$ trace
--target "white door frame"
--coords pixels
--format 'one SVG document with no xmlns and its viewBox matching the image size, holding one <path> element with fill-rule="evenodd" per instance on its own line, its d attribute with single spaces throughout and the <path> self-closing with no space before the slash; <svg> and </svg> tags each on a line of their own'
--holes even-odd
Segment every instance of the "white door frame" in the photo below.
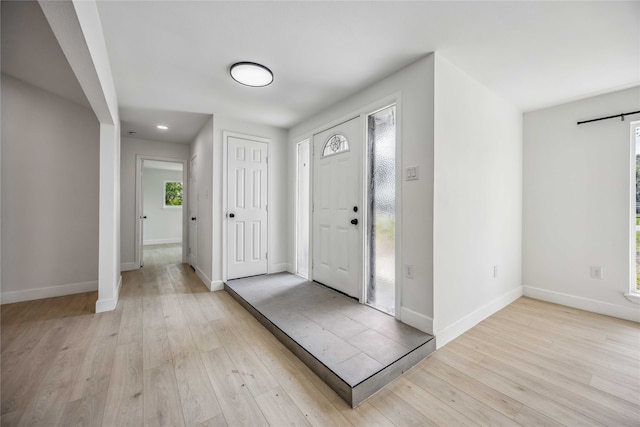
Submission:
<svg viewBox="0 0 640 427">
<path fill-rule="evenodd" d="M 228 244 L 228 220 L 227 216 L 228 208 L 228 184 L 227 180 L 228 164 L 228 138 L 233 137 L 267 144 L 267 241 L 267 275 L 272 271 L 270 258 L 269 260 L 270 248 L 270 216 L 271 212 L 268 207 L 271 205 L 271 179 L 270 174 L 269 159 L 271 152 L 270 138 L 262 137 L 223 130 L 222 159 L 223 168 L 222 173 L 222 199 L 221 208 L 222 230 L 222 282 L 228 281 L 228 258 L 227 254 Z"/>
<path fill-rule="evenodd" d="M 192 166 L 195 162 L 197 166 L 197 153 L 190 158 L 188 175 L 189 181 L 188 187 L 189 195 L 188 203 L 187 228 L 189 236 L 188 239 L 188 248 L 190 248 L 186 256 L 187 262 L 195 269 L 197 266 L 197 231 L 198 225 L 197 221 L 199 205 L 198 204 L 198 195 L 193 193 L 194 189 L 197 193 L 197 180 L 194 174 L 197 169 Z M 191 230 L 193 226 L 195 228 L 194 233 L 194 241 L 191 241 Z M 191 212 L 191 204 L 195 202 L 196 203 L 195 212 Z M 192 181 L 196 182 L 195 186 L 192 185 Z M 196 220 L 192 220 L 195 216 Z"/>
<path fill-rule="evenodd" d="M 362 188 L 364 204 L 362 212 L 364 230 L 368 230 L 369 226 L 368 221 L 369 213 L 366 190 L 366 184 L 369 178 L 367 174 L 368 149 L 367 144 L 367 116 L 391 105 L 396 104 L 396 218 L 395 277 L 396 281 L 395 292 L 395 318 L 401 320 L 402 293 L 403 277 L 402 240 L 402 184 L 403 172 L 401 110 L 401 92 L 396 92 L 366 105 L 314 129 L 308 133 L 300 135 L 293 139 L 299 141 L 310 139 L 313 150 L 313 136 L 356 117 L 361 118 L 363 140 L 361 142 L 363 146 L 362 154 L 363 158 L 363 183 Z M 368 277 L 368 256 L 366 252 L 368 245 L 368 234 L 363 231 L 362 252 L 361 291 L 358 302 L 365 304 L 366 283 L 364 278 Z M 313 203 L 314 196 L 313 192 L 314 184 L 314 162 L 310 160 L 310 203 Z M 310 264 L 313 259 L 313 232 L 310 226 L 309 239 L 309 250 Z M 308 280 L 313 281 L 313 270 L 310 265 Z M 313 224 L 313 209 L 310 209 L 310 224 Z M 313 159 L 313 151 L 311 151 L 311 159 Z"/>
<path fill-rule="evenodd" d="M 312 253 L 308 250 L 307 271 L 307 278 L 298 273 L 298 220 L 300 213 L 298 209 L 299 207 L 299 191 L 300 187 L 298 177 L 299 179 L 299 153 L 300 145 L 304 143 L 309 144 L 309 157 L 308 161 L 309 165 L 309 187 L 307 190 L 309 196 L 308 207 L 309 216 L 307 220 L 309 225 L 308 230 L 308 242 L 311 243 L 311 237 L 312 233 L 311 224 L 312 217 L 311 211 L 313 202 L 311 185 L 313 156 L 312 155 L 312 138 L 306 138 L 299 141 L 295 144 L 296 166 L 295 200 L 294 215 L 295 220 L 294 259 L 294 273 L 310 281 L 312 276 L 311 269 Z"/>
<path fill-rule="evenodd" d="M 188 177 L 187 160 L 175 158 L 158 156 L 136 154 L 136 169 L 135 216 L 135 263 L 137 268 L 141 268 L 141 256 L 142 238 L 141 234 L 142 230 L 141 224 L 143 212 L 142 201 L 142 168 L 144 160 L 152 160 L 179 163 L 183 164 L 183 196 L 182 219 L 182 263 L 187 262 L 186 253 L 188 233 L 188 225 L 187 221 L 188 213 Z"/>
</svg>

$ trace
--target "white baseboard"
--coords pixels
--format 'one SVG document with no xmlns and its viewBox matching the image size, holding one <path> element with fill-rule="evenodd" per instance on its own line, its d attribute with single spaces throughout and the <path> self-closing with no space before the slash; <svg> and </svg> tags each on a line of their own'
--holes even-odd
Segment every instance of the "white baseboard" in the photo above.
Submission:
<svg viewBox="0 0 640 427">
<path fill-rule="evenodd" d="M 280 263 L 276 264 L 271 264 L 269 267 L 269 274 L 271 274 L 289 271 L 290 267 L 289 263 Z"/>
<path fill-rule="evenodd" d="M 482 321 L 519 298 L 523 295 L 523 290 L 522 285 L 502 295 L 451 324 L 436 332 L 436 347 L 440 348 L 456 338 Z"/>
<path fill-rule="evenodd" d="M 113 298 L 105 299 L 98 299 L 96 302 L 96 313 L 106 312 L 115 310 L 119 299 L 119 294 L 121 289 L 122 283 L 122 276 L 120 276 L 118 282 L 116 286 L 115 296 Z"/>
<path fill-rule="evenodd" d="M 195 270 L 196 274 L 209 290 L 212 290 L 213 284 L 212 280 L 208 278 L 208 277 L 199 267 L 195 266 Z"/>
<path fill-rule="evenodd" d="M 640 322 L 640 310 L 636 307 L 627 307 L 564 293 L 556 292 L 530 286 L 524 286 L 524 295 L 528 297 L 571 307 L 596 313 L 636 322 Z"/>
<path fill-rule="evenodd" d="M 135 270 L 140 268 L 139 264 L 132 262 L 128 263 L 122 263 L 121 266 L 121 271 L 128 271 Z"/>
<path fill-rule="evenodd" d="M 400 314 L 400 320 L 404 323 L 409 325 L 417 329 L 429 334 L 433 334 L 433 319 L 420 313 L 414 311 L 402 306 Z"/>
<path fill-rule="evenodd" d="M 150 245 L 165 244 L 182 243 L 183 240 L 181 236 L 177 238 L 173 238 L 153 239 L 146 239 L 143 241 L 143 245 Z"/>
<path fill-rule="evenodd" d="M 221 280 L 215 280 L 211 282 L 211 286 L 210 290 L 213 292 L 214 291 L 219 291 L 224 289 L 224 282 Z"/>
<path fill-rule="evenodd" d="M 85 282 L 47 287 L 15 291 L 3 292 L 1 295 L 1 304 L 6 304 L 18 302 L 42 299 L 95 291 L 98 289 L 98 281 L 89 281 Z"/>
</svg>

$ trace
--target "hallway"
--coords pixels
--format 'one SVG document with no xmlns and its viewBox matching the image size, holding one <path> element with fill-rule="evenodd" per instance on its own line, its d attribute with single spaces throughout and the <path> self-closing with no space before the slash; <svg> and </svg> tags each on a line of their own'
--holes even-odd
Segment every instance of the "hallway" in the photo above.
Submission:
<svg viewBox="0 0 640 427">
<path fill-rule="evenodd" d="M 182 263 L 182 243 L 172 243 L 170 244 L 144 245 L 143 249 L 143 264 L 145 268 L 154 267 L 160 267 L 172 264 L 178 265 Z"/>
</svg>

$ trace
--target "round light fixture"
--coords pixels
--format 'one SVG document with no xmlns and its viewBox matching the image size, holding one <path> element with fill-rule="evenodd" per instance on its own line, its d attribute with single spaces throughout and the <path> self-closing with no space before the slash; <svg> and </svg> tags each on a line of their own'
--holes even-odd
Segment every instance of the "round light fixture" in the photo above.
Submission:
<svg viewBox="0 0 640 427">
<path fill-rule="evenodd" d="M 165 125 L 157 125 L 156 128 L 162 130 L 168 130 L 168 127 Z"/>
<path fill-rule="evenodd" d="M 263 87 L 273 83 L 273 73 L 266 67 L 260 64 L 249 62 L 239 62 L 232 65 L 230 69 L 231 77 L 236 81 L 244 85 L 254 87 Z"/>
</svg>

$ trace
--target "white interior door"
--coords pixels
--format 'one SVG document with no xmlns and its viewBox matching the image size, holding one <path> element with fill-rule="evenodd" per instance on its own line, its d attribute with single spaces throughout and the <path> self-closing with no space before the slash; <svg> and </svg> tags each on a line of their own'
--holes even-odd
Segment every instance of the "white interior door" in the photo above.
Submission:
<svg viewBox="0 0 640 427">
<path fill-rule="evenodd" d="M 227 244 L 227 278 L 231 279 L 256 275 L 267 273 L 267 229 L 267 177 L 268 170 L 267 161 L 268 147 L 266 143 L 230 136 L 227 140 Z"/>
<path fill-rule="evenodd" d="M 314 280 L 353 297 L 360 298 L 362 293 L 360 282 L 362 259 L 362 231 L 361 218 L 362 204 L 361 153 L 363 142 L 360 117 L 358 117 L 315 135 L 313 139 L 313 189 L 313 264 L 312 272 Z"/>
<path fill-rule="evenodd" d="M 196 162 L 197 156 L 195 156 L 190 160 L 189 177 L 189 240 L 188 244 L 189 264 L 195 268 L 197 259 L 197 227 L 198 205 L 198 194 L 196 174 L 197 160 Z"/>
</svg>

